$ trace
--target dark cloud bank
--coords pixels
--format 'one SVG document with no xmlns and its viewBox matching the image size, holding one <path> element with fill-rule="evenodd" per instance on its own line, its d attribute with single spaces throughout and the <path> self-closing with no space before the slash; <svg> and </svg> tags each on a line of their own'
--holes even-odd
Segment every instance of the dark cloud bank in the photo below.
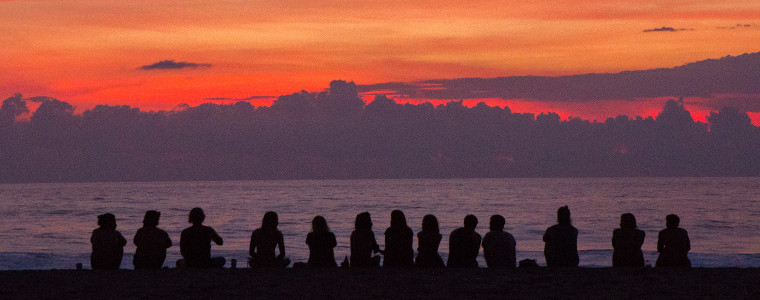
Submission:
<svg viewBox="0 0 760 300">
<path fill-rule="evenodd" d="M 279 97 L 271 107 L 255 107 L 245 101 L 227 105 L 205 104 L 173 111 L 145 112 L 126 106 L 99 106 L 75 116 L 71 104 L 46 98 L 28 122 L 15 120 L 29 112 L 21 94 L 5 99 L 0 113 L 0 182 L 211 180 L 338 178 L 540 177 L 625 176 L 760 176 L 760 128 L 753 126 L 747 114 L 736 109 L 726 108 L 709 114 L 707 123 L 695 122 L 680 100 L 669 100 L 656 118 L 632 118 L 621 116 L 598 123 L 575 118 L 563 122 L 555 112 L 536 115 L 514 113 L 508 108 L 490 107 L 482 103 L 472 108 L 465 107 L 458 101 L 439 106 L 400 104 L 381 95 L 367 105 L 358 97 L 358 88 L 352 83 L 333 81 L 328 91 L 317 93 L 302 92 Z M 683 80 L 667 76 L 649 81 L 655 83 Z M 706 78 L 701 84 L 714 85 Z M 744 85 L 744 90 L 758 88 Z"/>
<path fill-rule="evenodd" d="M 213 66 L 210 64 L 203 64 L 187 62 L 176 62 L 173 60 L 164 60 L 149 65 L 145 65 L 140 67 L 140 69 L 145 70 L 169 70 L 191 68 L 207 68 Z"/>
<path fill-rule="evenodd" d="M 539 101 L 564 101 L 577 102 L 616 99 L 621 100 L 634 100 L 642 98 L 665 97 L 709 97 L 713 95 L 730 94 L 760 95 L 760 53 L 753 53 L 696 62 L 677 67 L 615 73 L 574 75 L 554 77 L 536 76 L 522 76 L 491 78 L 468 78 L 444 80 L 435 80 L 407 83 L 387 83 L 360 86 L 360 92 L 383 90 L 391 91 L 404 97 L 427 99 L 462 99 L 485 98 L 520 99 Z M 760 111 L 760 107 L 756 103 L 760 98 L 755 97 L 747 100 L 755 102 L 754 107 Z"/>
</svg>

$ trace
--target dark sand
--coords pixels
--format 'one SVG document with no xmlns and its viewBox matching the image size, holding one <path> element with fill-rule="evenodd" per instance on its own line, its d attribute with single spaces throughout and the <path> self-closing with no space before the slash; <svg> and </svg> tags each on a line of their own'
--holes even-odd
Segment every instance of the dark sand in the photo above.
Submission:
<svg viewBox="0 0 760 300">
<path fill-rule="evenodd" d="M 618 299 L 685 298 L 760 299 L 760 268 L 714 268 L 674 269 L 669 270 L 639 269 L 586 268 L 559 270 L 541 268 L 533 270 L 495 271 L 486 269 L 464 270 L 330 269 L 326 270 L 296 269 L 266 271 L 245 269 L 136 271 L 130 270 L 109 271 L 71 270 L 29 271 L 0 271 L 0 299 L 74 298 L 81 299 L 137 298 L 148 299 L 173 298 L 194 299 L 283 298 L 287 299 L 380 298 L 545 298 Z"/>
</svg>

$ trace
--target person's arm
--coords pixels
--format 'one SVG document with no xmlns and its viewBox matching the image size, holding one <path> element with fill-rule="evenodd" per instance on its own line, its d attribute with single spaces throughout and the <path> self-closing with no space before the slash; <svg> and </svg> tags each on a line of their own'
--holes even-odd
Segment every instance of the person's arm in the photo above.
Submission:
<svg viewBox="0 0 760 300">
<path fill-rule="evenodd" d="M 283 236 L 281 232 L 277 232 L 277 242 L 279 251 L 279 255 L 276 257 L 279 259 L 283 259 L 285 256 L 285 251 L 284 240 Z"/>
<path fill-rule="evenodd" d="M 637 244 L 639 248 L 643 245 L 645 238 L 645 233 L 644 231 L 640 231 L 641 234 L 638 237 Z"/>
<path fill-rule="evenodd" d="M 690 249 L 690 240 L 688 236 L 688 233 L 685 229 L 684 231 L 684 235 L 686 242 L 685 240 L 686 244 L 685 242 L 686 247 L 686 251 L 687 253 Z"/>
<path fill-rule="evenodd" d="M 140 247 L 140 245 L 142 241 L 142 237 L 141 230 L 138 230 L 133 239 L 133 242 L 135 246 Z"/>
<path fill-rule="evenodd" d="M 337 245 L 337 243 L 335 235 L 332 233 L 330 233 L 330 248 L 335 248 Z"/>
<path fill-rule="evenodd" d="M 663 235 L 661 231 L 658 235 L 657 250 L 659 252 L 663 252 L 665 247 L 665 246 L 663 243 Z"/>
<path fill-rule="evenodd" d="M 164 243 L 164 248 L 168 248 L 172 246 L 173 245 L 172 241 L 169 236 L 168 233 L 164 232 L 164 238 L 165 236 Z"/>
<path fill-rule="evenodd" d="M 213 241 L 218 245 L 223 245 L 223 240 L 212 227 L 207 227 L 209 231 L 210 236 L 212 240 Z"/>
<path fill-rule="evenodd" d="M 617 229 L 613 231 L 612 244 L 613 249 L 619 248 L 618 247 L 618 242 L 619 238 L 618 237 L 619 232 Z"/>
<path fill-rule="evenodd" d="M 124 247 L 127 243 L 127 241 L 120 232 L 117 231 L 118 238 L 120 247 Z"/>
<path fill-rule="evenodd" d="M 378 243 L 377 243 L 375 238 L 374 233 L 372 233 L 371 238 L 372 248 L 374 253 L 379 253 L 383 255 L 385 254 L 385 251 L 380 249 Z"/>
<path fill-rule="evenodd" d="M 185 234 L 184 230 L 181 234 L 180 243 L 180 250 L 181 254 L 183 257 L 187 257 L 189 254 L 188 250 L 189 251 L 187 243 L 187 239 L 185 235 Z"/>
<path fill-rule="evenodd" d="M 249 254 L 252 258 L 255 257 L 255 251 L 257 244 L 256 245 L 256 240 L 255 231 L 254 231 L 251 236 L 249 248 Z"/>
</svg>

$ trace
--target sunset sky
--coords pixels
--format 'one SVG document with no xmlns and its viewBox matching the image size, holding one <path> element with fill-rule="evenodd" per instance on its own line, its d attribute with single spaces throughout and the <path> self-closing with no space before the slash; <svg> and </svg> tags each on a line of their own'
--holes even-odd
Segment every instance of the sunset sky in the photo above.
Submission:
<svg viewBox="0 0 760 300">
<path fill-rule="evenodd" d="M 49 96 L 71 103 L 80 112 L 100 104 L 125 104 L 147 110 L 169 110 L 181 103 L 195 105 L 206 102 L 230 103 L 231 99 L 249 99 L 253 105 L 269 105 L 275 96 L 306 90 L 321 91 L 334 79 L 351 80 L 360 85 L 440 79 L 526 75 L 550 76 L 674 67 L 694 61 L 760 51 L 760 0 L 717 1 L 621 1 L 617 0 L 579 1 L 418 1 L 294 0 L 270 1 L 230 0 L 208 1 L 186 0 L 123 1 L 103 0 L 0 0 L 0 98 L 4 99 L 20 92 L 26 97 Z M 666 99 L 637 102 L 608 99 L 583 103 L 539 102 L 520 99 L 490 99 L 490 105 L 508 106 L 517 112 L 559 111 L 561 115 L 603 120 L 616 114 L 656 115 Z M 695 119 L 703 120 L 709 108 L 689 104 Z M 749 112 L 755 124 L 760 124 L 759 112 Z"/>
</svg>

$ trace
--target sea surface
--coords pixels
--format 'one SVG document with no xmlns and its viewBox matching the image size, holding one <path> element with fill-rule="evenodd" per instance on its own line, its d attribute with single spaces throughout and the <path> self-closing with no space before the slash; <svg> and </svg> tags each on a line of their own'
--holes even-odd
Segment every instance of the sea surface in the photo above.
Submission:
<svg viewBox="0 0 760 300">
<path fill-rule="evenodd" d="M 423 215 L 433 214 L 438 217 L 443 237 L 439 251 L 445 260 L 448 252 L 448 233 L 461 225 L 466 214 L 474 214 L 479 220 L 477 231 L 483 235 L 488 231 L 489 216 L 499 213 L 507 218 L 506 230 L 514 235 L 517 242 L 517 260 L 531 258 L 544 265 L 542 233 L 556 222 L 556 209 L 569 204 L 574 224 L 579 230 L 580 265 L 590 267 L 611 267 L 611 237 L 622 213 L 631 212 L 636 216 L 639 228 L 647 232 L 644 244 L 645 260 L 652 264 L 656 261 L 657 232 L 665 227 L 665 216 L 670 213 L 680 215 L 682 228 L 688 230 L 692 248 L 689 255 L 695 267 L 760 267 L 760 178 L 567 178 L 562 179 L 421 179 L 399 180 L 334 180 L 181 182 L 0 184 L 0 270 L 34 269 L 73 269 L 78 262 L 89 268 L 90 238 L 99 214 L 110 212 L 116 214 L 119 231 L 129 240 L 121 267 L 131 269 L 135 247 L 132 241 L 146 210 L 158 210 L 162 213 L 159 227 L 168 232 L 175 244 L 168 251 L 166 266 L 172 266 L 179 257 L 179 238 L 181 230 L 188 227 L 187 214 L 192 207 L 203 207 L 207 216 L 205 224 L 214 228 L 224 238 L 224 246 L 212 246 L 212 255 L 225 256 L 227 260 L 236 259 L 240 268 L 246 265 L 251 231 L 260 226 L 264 213 L 271 210 L 278 212 L 288 257 L 295 262 L 305 262 L 309 256 L 305 239 L 314 215 L 323 215 L 338 239 L 335 258 L 339 263 L 349 252 L 349 238 L 356 214 L 366 211 L 371 213 L 378 242 L 383 248 L 385 230 L 389 225 L 391 211 L 398 208 L 404 212 L 413 231 L 418 233 Z M 478 262 L 485 267 L 481 252 Z"/>
</svg>

